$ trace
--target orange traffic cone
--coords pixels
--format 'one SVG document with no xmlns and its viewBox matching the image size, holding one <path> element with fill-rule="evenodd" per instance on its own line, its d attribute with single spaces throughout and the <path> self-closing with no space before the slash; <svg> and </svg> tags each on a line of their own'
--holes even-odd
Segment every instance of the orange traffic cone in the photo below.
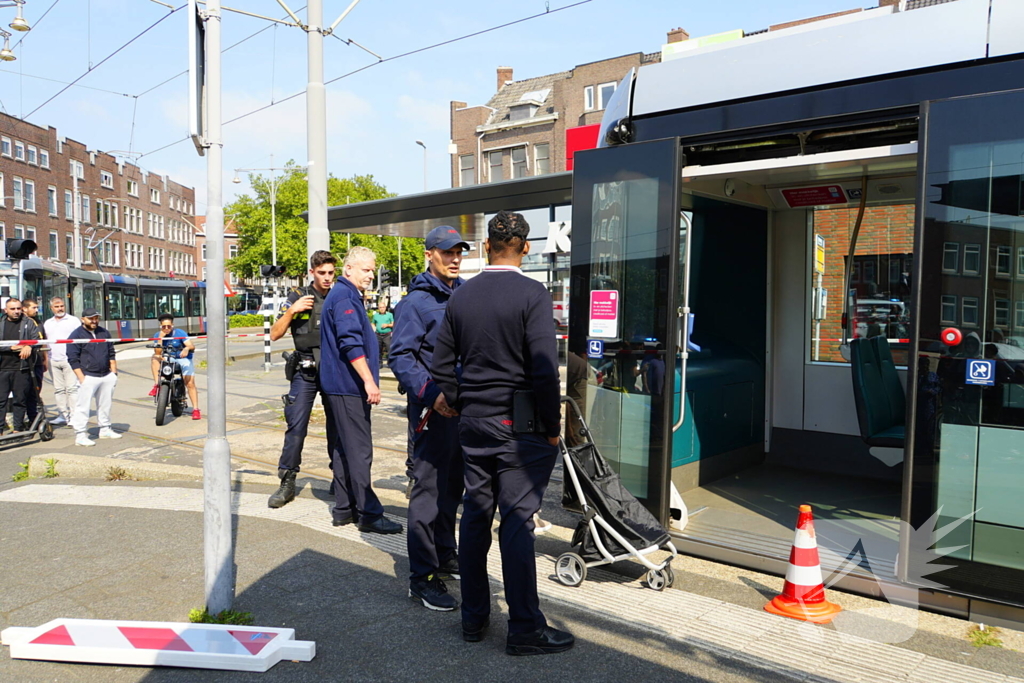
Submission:
<svg viewBox="0 0 1024 683">
<path fill-rule="evenodd" d="M 774 614 L 815 623 L 828 623 L 841 611 L 842 607 L 826 601 L 813 522 L 811 505 L 801 505 L 784 586 L 783 593 L 766 604 L 764 609 Z"/>
</svg>

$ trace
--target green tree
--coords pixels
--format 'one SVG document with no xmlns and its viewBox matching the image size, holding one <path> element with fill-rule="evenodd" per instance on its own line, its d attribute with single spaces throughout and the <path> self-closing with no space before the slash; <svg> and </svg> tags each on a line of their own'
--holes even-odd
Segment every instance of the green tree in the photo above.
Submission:
<svg viewBox="0 0 1024 683">
<path fill-rule="evenodd" d="M 250 173 L 249 180 L 255 195 L 242 195 L 225 208 L 225 216 L 233 222 L 232 227 L 239 235 L 240 248 L 238 256 L 228 261 L 227 268 L 240 277 L 259 277 L 261 265 L 272 263 L 271 206 L 271 190 L 270 177 Z M 288 276 L 301 278 L 307 270 L 306 239 L 308 225 L 302 214 L 308 209 L 308 188 L 304 169 L 289 161 L 283 174 L 278 178 L 276 209 L 277 262 L 285 267 Z M 374 200 L 395 196 L 370 175 L 357 175 L 342 180 L 331 175 L 328 180 L 328 205 L 333 206 Z M 355 234 L 349 239 L 346 234 L 332 233 L 331 238 L 332 252 L 342 261 L 350 244 L 369 247 L 376 252 L 378 265 L 398 272 L 398 246 L 396 237 Z M 423 248 L 421 239 L 402 239 L 402 279 L 405 284 L 423 268 Z"/>
</svg>

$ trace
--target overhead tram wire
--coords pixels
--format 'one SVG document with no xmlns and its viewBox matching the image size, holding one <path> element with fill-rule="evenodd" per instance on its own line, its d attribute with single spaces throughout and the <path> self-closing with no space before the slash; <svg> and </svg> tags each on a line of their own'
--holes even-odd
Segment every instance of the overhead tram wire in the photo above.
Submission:
<svg viewBox="0 0 1024 683">
<path fill-rule="evenodd" d="M 89 69 L 48 99 L 34 109 L 21 119 L 28 119 L 28 118 L 76 84 L 80 80 L 94 71 L 107 61 L 113 57 L 171 16 L 188 5 L 182 5 L 166 14 L 141 32 L 119 47 L 98 63 Z"/>
<path fill-rule="evenodd" d="M 71 83 L 51 78 L 28 74 L 20 74 L 17 72 L 6 69 L 0 69 L 0 73 L 6 73 L 14 75 L 18 75 L 23 77 L 51 82 L 63 85 L 72 85 Z M 92 86 L 80 85 L 75 85 L 75 87 L 86 89 L 129 98 L 137 96 L 128 93 L 120 92 Z"/>
<path fill-rule="evenodd" d="M 571 4 L 552 9 L 461 36 L 389 57 L 381 58 L 377 61 L 331 79 L 325 82 L 325 86 L 357 74 L 375 66 L 400 59 L 508 27 L 589 3 L 594 0 L 580 0 Z M 253 110 L 222 123 L 222 125 L 227 125 L 306 94 L 304 90 Z M 189 135 L 142 154 L 139 158 L 152 155 L 168 148 L 189 140 Z M 351 42 L 339 38 L 344 44 Z"/>
</svg>

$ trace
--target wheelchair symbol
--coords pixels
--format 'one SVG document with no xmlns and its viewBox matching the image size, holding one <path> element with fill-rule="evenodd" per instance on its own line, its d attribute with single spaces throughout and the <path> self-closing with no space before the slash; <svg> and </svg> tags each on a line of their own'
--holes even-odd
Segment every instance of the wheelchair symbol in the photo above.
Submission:
<svg viewBox="0 0 1024 683">
<path fill-rule="evenodd" d="M 968 384 L 994 386 L 994 373 L 995 365 L 993 361 L 987 360 L 968 360 L 966 381 Z"/>
<path fill-rule="evenodd" d="M 589 340 L 588 345 L 588 358 L 598 359 L 603 358 L 604 352 L 604 342 L 601 340 Z"/>
</svg>

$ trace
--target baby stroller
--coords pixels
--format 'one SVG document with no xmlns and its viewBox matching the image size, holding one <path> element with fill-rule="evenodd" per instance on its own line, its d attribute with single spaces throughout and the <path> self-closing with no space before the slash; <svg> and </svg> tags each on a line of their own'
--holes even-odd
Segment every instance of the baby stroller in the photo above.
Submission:
<svg viewBox="0 0 1024 683">
<path fill-rule="evenodd" d="M 575 414 L 570 419 L 578 419 L 580 428 L 576 431 L 584 442 L 570 447 L 560 440 L 563 459 L 563 506 L 567 509 L 582 513 L 583 517 L 573 535 L 571 546 L 579 552 L 565 552 L 555 562 L 556 578 L 566 586 L 579 586 L 586 578 L 588 568 L 609 564 L 633 557 L 648 568 L 646 584 L 658 592 L 674 584 L 674 574 L 670 566 L 677 553 L 669 534 L 653 515 L 623 486 L 619 477 L 600 454 L 591 438 L 589 429 L 576 402 L 571 397 L 562 397 Z M 659 550 L 668 551 L 672 556 L 656 564 L 646 557 Z"/>
</svg>

